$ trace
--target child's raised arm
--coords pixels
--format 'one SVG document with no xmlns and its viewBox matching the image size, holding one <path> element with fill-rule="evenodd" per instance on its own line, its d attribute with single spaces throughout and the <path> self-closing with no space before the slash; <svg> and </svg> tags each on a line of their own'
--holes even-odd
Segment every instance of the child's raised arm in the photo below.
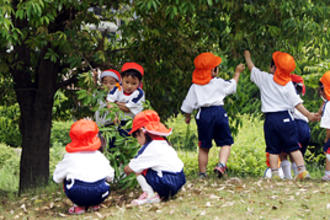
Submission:
<svg viewBox="0 0 330 220">
<path fill-rule="evenodd" d="M 240 64 L 236 66 L 234 76 L 233 78 L 236 82 L 237 84 L 240 76 L 240 73 L 245 69 L 245 65 L 244 64 Z"/>
<path fill-rule="evenodd" d="M 250 52 L 247 50 L 245 50 L 244 53 L 244 57 L 248 67 L 250 71 L 251 71 L 254 66 L 255 66 L 253 62 L 252 61 Z"/>
</svg>

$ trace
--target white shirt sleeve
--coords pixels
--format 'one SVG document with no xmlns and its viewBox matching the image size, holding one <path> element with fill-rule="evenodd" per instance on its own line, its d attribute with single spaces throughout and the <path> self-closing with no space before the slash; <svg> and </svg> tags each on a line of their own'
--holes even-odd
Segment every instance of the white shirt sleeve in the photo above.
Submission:
<svg viewBox="0 0 330 220">
<path fill-rule="evenodd" d="M 143 110 L 143 104 L 145 101 L 145 97 L 144 93 L 142 89 L 137 89 L 132 95 L 131 99 L 124 105 L 135 115 Z"/>
<path fill-rule="evenodd" d="M 68 174 L 68 167 L 70 167 L 70 161 L 68 157 L 68 154 L 65 154 L 63 159 L 57 164 L 55 170 L 53 174 L 53 180 L 57 183 L 61 183 L 65 179 Z"/>
<path fill-rule="evenodd" d="M 157 165 L 158 163 L 157 158 L 154 153 L 146 148 L 143 152 L 143 153 L 132 159 L 128 165 L 135 173 L 140 173 L 144 170 L 152 167 Z"/>
<path fill-rule="evenodd" d="M 237 88 L 237 84 L 235 80 L 233 79 L 232 79 L 228 81 L 229 80 L 223 80 L 222 78 L 222 87 L 224 90 L 226 96 L 232 94 L 234 94 L 235 93 Z"/>
<path fill-rule="evenodd" d="M 108 94 L 106 100 L 109 102 L 114 102 L 118 100 L 119 91 L 118 87 L 115 86 Z"/>
<path fill-rule="evenodd" d="M 320 122 L 320 127 L 323 128 L 330 129 L 330 107 L 329 102 L 326 102 L 323 110 L 322 116 Z"/>
<path fill-rule="evenodd" d="M 290 103 L 291 105 L 292 103 L 292 107 L 294 107 L 301 103 L 303 103 L 303 101 L 298 94 L 297 94 L 292 82 L 289 82 L 288 85 L 290 90 L 288 94 L 288 99 Z"/>
<path fill-rule="evenodd" d="M 255 83 L 259 88 L 260 86 L 261 85 L 263 81 L 265 76 L 268 76 L 266 75 L 270 73 L 267 73 L 260 70 L 257 67 L 253 67 L 251 71 L 250 80 Z"/>
<path fill-rule="evenodd" d="M 191 114 L 194 109 L 195 109 L 197 105 L 196 101 L 197 99 L 195 94 L 194 87 L 192 84 L 191 87 L 190 87 L 186 97 L 185 98 L 182 104 L 181 109 L 183 112 Z"/>
</svg>

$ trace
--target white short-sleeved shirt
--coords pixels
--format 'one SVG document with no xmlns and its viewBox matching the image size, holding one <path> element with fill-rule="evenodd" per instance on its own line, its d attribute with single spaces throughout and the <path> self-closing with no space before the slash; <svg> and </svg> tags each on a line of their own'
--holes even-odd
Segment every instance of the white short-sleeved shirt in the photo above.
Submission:
<svg viewBox="0 0 330 220">
<path fill-rule="evenodd" d="M 198 109 L 202 107 L 206 107 L 224 105 L 224 98 L 228 95 L 232 94 L 236 92 L 237 84 L 234 79 L 227 81 L 221 78 L 213 78 L 208 84 L 204 85 L 192 84 L 188 92 L 186 97 L 182 103 L 181 110 L 186 113 L 192 113 L 193 109 Z"/>
<path fill-rule="evenodd" d="M 80 180 L 86 182 L 95 182 L 102 179 L 107 178 L 113 179 L 114 175 L 114 169 L 110 165 L 109 160 L 99 151 L 88 151 L 84 152 L 67 153 L 65 154 L 63 160 L 58 163 L 54 172 L 53 176 L 53 180 L 58 183 L 62 183 L 65 178 L 72 178 Z"/>
<path fill-rule="evenodd" d="M 266 72 L 260 71 L 257 67 L 253 67 L 251 71 L 251 75 L 250 77 L 251 81 L 255 83 L 259 87 L 261 95 L 261 111 L 265 113 L 270 112 L 277 112 L 290 110 L 295 108 L 295 106 L 303 102 L 303 101 L 296 92 L 293 84 L 290 80 L 285 86 L 278 85 L 273 79 L 273 75 Z"/>
<path fill-rule="evenodd" d="M 129 95 L 124 93 L 122 88 L 118 90 L 118 87 L 114 87 L 107 96 L 107 101 L 112 102 L 121 102 L 126 103 L 126 107 L 131 111 L 128 113 L 126 112 L 124 113 L 125 117 L 129 117 L 134 118 L 135 115 L 143 110 L 143 102 L 145 102 L 145 98 L 144 91 L 140 88 L 137 89 Z"/>
<path fill-rule="evenodd" d="M 320 122 L 320 127 L 323 128 L 330 129 L 330 105 L 328 100 L 324 105 L 323 110 L 322 116 Z"/>
<path fill-rule="evenodd" d="M 135 173 L 140 173 L 144 170 L 150 168 L 157 172 L 157 173 L 162 178 L 162 171 L 172 172 L 176 173 L 182 171 L 184 165 L 177 155 L 177 154 L 173 147 L 168 144 L 166 140 L 154 140 L 141 147 L 136 157 L 132 159 L 128 165 Z"/>
</svg>

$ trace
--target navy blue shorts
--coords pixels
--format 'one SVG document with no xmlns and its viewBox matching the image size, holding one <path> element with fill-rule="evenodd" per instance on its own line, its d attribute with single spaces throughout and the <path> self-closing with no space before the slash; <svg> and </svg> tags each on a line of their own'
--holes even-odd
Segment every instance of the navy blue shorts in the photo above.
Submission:
<svg viewBox="0 0 330 220">
<path fill-rule="evenodd" d="M 273 154 L 279 154 L 283 152 L 289 153 L 300 149 L 298 138 L 298 131 L 296 123 L 290 114 L 286 111 L 280 112 L 265 113 L 264 132 L 266 144 L 266 152 Z"/>
<path fill-rule="evenodd" d="M 152 188 L 155 192 L 157 192 L 160 197 L 164 199 L 168 199 L 170 197 L 175 195 L 181 188 L 186 182 L 185 175 L 183 171 L 177 173 L 162 171 L 163 176 L 161 177 L 158 176 L 157 172 L 149 168 L 144 176 L 145 177 L 147 182 Z"/>
<path fill-rule="evenodd" d="M 104 201 L 108 196 L 110 193 L 110 187 L 108 183 L 104 179 L 91 183 L 85 182 L 75 179 L 64 180 L 64 190 L 68 198 L 75 204 L 79 206 L 83 206 L 86 207 L 98 205 Z"/>
<path fill-rule="evenodd" d="M 323 147 L 323 149 L 326 154 L 330 154 L 330 139 L 328 139 L 328 140 Z"/>
<path fill-rule="evenodd" d="M 295 119 L 298 131 L 298 139 L 301 146 L 300 150 L 302 153 L 304 155 L 309 144 L 310 138 L 310 128 L 307 122 L 303 120 L 297 119 Z"/>
<path fill-rule="evenodd" d="M 203 148 L 208 148 L 208 149 L 212 147 L 212 140 L 215 140 L 217 146 L 221 146 L 232 145 L 234 142 L 231 133 L 229 125 L 228 118 L 226 111 L 224 110 L 222 106 L 212 106 L 210 107 L 202 107 L 200 111 L 199 119 L 196 119 L 198 130 L 199 146 Z"/>
</svg>

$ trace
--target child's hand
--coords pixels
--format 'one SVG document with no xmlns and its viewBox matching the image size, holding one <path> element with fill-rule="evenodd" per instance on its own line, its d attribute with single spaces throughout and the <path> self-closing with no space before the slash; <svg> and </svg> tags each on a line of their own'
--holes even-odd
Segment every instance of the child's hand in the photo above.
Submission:
<svg viewBox="0 0 330 220">
<path fill-rule="evenodd" d="M 186 114 L 185 116 L 185 120 L 186 124 L 189 124 L 191 120 L 191 114 Z"/>
<path fill-rule="evenodd" d="M 236 66 L 235 72 L 239 72 L 239 73 L 243 72 L 244 68 L 245 70 L 245 65 L 244 64 L 240 64 Z"/>
<path fill-rule="evenodd" d="M 321 115 L 318 113 L 310 113 L 309 117 L 308 118 L 309 121 L 313 122 L 320 121 Z"/>
<path fill-rule="evenodd" d="M 106 181 L 110 183 L 111 182 L 113 182 L 114 178 L 112 177 L 107 176 L 106 179 Z"/>
</svg>

